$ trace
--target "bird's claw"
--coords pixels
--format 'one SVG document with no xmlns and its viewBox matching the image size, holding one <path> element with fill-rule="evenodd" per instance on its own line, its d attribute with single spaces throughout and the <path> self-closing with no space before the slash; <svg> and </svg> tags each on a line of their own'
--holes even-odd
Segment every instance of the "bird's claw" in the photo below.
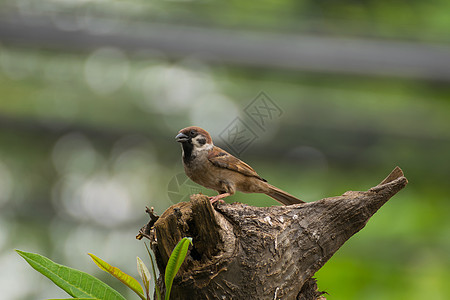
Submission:
<svg viewBox="0 0 450 300">
<path fill-rule="evenodd" d="M 218 203 L 223 203 L 225 202 L 221 199 L 229 196 L 230 196 L 230 193 L 222 193 L 224 194 L 220 194 L 212 197 L 208 197 L 211 203 L 212 204 L 218 201 L 221 201 Z"/>
<path fill-rule="evenodd" d="M 222 199 L 218 198 L 216 197 L 218 196 L 214 196 L 212 197 L 208 197 L 209 199 L 211 204 L 213 204 L 217 202 L 221 203 L 225 203 L 224 202 Z"/>
</svg>

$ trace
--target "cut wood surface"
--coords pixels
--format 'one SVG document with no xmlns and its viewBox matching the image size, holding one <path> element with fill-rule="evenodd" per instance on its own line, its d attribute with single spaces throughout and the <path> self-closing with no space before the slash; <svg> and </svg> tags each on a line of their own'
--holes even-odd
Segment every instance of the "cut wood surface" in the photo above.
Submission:
<svg viewBox="0 0 450 300">
<path fill-rule="evenodd" d="M 175 279 L 172 289 L 171 299 L 299 299 L 306 300 L 325 299 L 323 293 L 319 292 L 315 281 L 312 277 L 349 238 L 363 228 L 372 215 L 395 194 L 407 185 L 407 181 L 401 169 L 397 167 L 381 183 L 366 191 L 349 191 L 340 196 L 327 198 L 312 202 L 287 206 L 255 207 L 239 203 L 217 203 L 212 206 L 207 196 L 199 194 L 191 196 L 191 201 L 179 203 L 170 207 L 157 219 L 152 211 L 147 211 L 151 217 L 149 224 L 141 229 L 140 237 L 144 236 L 149 238 L 156 257 L 160 274 L 164 274 L 164 270 L 172 250 L 182 237 L 193 237 L 193 244 L 184 263 Z M 157 282 L 164 291 L 162 275 Z"/>
</svg>

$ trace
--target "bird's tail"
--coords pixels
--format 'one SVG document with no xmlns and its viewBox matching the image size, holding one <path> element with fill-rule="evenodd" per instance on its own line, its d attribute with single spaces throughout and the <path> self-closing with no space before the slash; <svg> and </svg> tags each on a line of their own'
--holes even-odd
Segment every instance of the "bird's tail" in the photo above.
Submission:
<svg viewBox="0 0 450 300">
<path fill-rule="evenodd" d="M 266 194 L 279 202 L 285 205 L 289 205 L 296 204 L 305 203 L 305 202 L 278 188 L 269 184 L 268 183 L 269 190 Z"/>
</svg>

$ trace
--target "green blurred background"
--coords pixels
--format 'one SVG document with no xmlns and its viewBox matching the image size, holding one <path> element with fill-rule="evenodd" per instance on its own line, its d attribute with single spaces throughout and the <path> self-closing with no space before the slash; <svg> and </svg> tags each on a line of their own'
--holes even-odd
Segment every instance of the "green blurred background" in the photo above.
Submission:
<svg viewBox="0 0 450 300">
<path fill-rule="evenodd" d="M 320 289 L 329 292 L 328 299 L 448 299 L 450 292 L 450 194 L 448 190 L 450 173 L 450 2 L 442 0 L 426 1 L 261 1 L 252 4 L 239 1 L 105 1 L 7 0 L 0 2 L 0 288 L 2 299 L 39 299 L 68 297 L 48 280 L 33 270 L 12 249 L 41 253 L 56 261 L 94 274 L 119 290 L 129 299 L 137 298 L 90 262 L 89 251 L 136 277 L 136 255 L 148 262 L 143 244 L 135 239 L 138 229 L 147 222 L 144 206 L 153 206 L 159 214 L 187 194 L 201 190 L 183 176 L 180 146 L 173 140 L 178 130 L 189 125 L 198 125 L 208 130 L 218 145 L 232 152 L 224 134 L 231 130 L 236 117 L 255 138 L 241 147 L 237 154 L 273 184 L 307 201 L 338 195 L 348 190 L 365 190 L 378 183 L 398 164 L 409 179 L 408 186 L 381 208 L 362 231 L 351 238 L 316 275 Z M 246 112 L 255 109 L 261 91 L 268 95 L 265 101 L 278 109 L 260 128 Z M 278 204 L 266 196 L 237 194 L 226 201 L 239 201 L 261 206 Z"/>
</svg>

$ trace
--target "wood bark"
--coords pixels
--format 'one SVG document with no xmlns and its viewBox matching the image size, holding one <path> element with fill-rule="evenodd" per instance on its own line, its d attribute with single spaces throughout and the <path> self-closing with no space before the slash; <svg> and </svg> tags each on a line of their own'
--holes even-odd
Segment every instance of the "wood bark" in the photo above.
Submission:
<svg viewBox="0 0 450 300">
<path fill-rule="evenodd" d="M 340 196 L 328 198 L 309 203 L 286 206 L 254 207 L 239 203 L 217 203 L 212 206 L 206 196 L 200 194 L 191 196 L 191 201 L 179 203 L 170 207 L 157 220 L 152 211 L 148 211 L 151 217 L 149 224 L 141 229 L 140 235 L 150 239 L 161 275 L 157 283 L 164 292 L 163 275 L 168 259 L 177 242 L 183 237 L 193 237 L 193 243 L 183 264 L 174 281 L 171 299 L 295 299 L 308 300 L 325 299 L 322 292 L 318 292 L 316 281 L 312 277 L 349 238 L 363 228 L 372 215 L 395 194 L 407 185 L 407 181 L 401 169 L 396 167 L 384 181 L 367 191 L 349 191 Z"/>
</svg>

